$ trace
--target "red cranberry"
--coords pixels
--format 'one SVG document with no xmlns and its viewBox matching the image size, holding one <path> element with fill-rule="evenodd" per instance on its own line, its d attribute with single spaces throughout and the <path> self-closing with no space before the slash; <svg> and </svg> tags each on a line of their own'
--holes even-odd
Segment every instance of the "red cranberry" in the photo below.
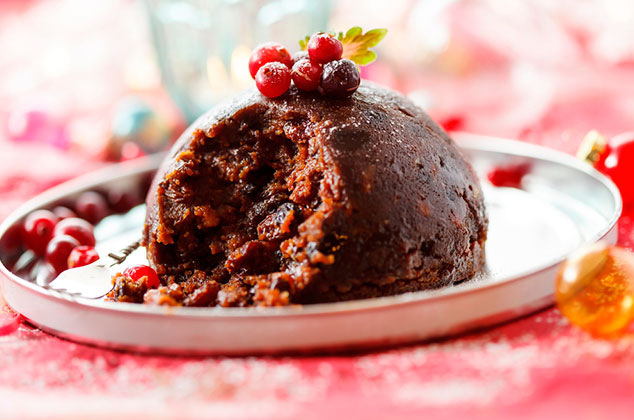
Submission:
<svg viewBox="0 0 634 420">
<path fill-rule="evenodd" d="M 255 79 L 258 72 L 261 67 L 268 63 L 275 62 L 279 62 L 289 68 L 292 66 L 293 62 L 291 55 L 285 47 L 277 43 L 270 42 L 260 45 L 254 49 L 250 57 L 249 64 L 249 69 L 251 76 Z"/>
<path fill-rule="evenodd" d="M 107 203 L 103 196 L 96 192 L 90 191 L 81 194 L 77 200 L 75 209 L 79 216 L 84 219 L 93 224 L 96 224 L 108 214 L 108 208 Z"/>
<path fill-rule="evenodd" d="M 125 161 L 134 159 L 142 157 L 146 155 L 145 151 L 138 145 L 133 142 L 126 142 L 121 146 L 120 157 L 120 161 Z"/>
<path fill-rule="evenodd" d="M 316 90 L 320 83 L 322 72 L 322 67 L 318 64 L 306 59 L 296 62 L 293 66 L 291 72 L 291 76 L 294 83 L 300 90 L 307 91 L 311 91 Z"/>
<path fill-rule="evenodd" d="M 270 98 L 275 98 L 285 93 L 289 88 L 291 81 L 291 77 L 289 68 L 283 64 L 278 62 L 271 62 L 262 66 L 258 71 L 255 78 L 257 89 L 264 95 Z"/>
<path fill-rule="evenodd" d="M 122 191 L 112 190 L 108 192 L 107 199 L 111 209 L 117 213 L 125 213 L 133 207 L 141 203 L 142 200 L 138 192 L 134 191 Z"/>
<path fill-rule="evenodd" d="M 71 252 L 68 258 L 67 263 L 68 268 L 73 268 L 85 266 L 90 264 L 98 260 L 99 256 L 97 252 L 93 247 L 89 246 L 76 246 Z"/>
<path fill-rule="evenodd" d="M 68 257 L 74 248 L 80 245 L 76 239 L 68 235 L 61 235 L 53 238 L 48 244 L 46 250 L 46 260 L 54 269 L 57 275 L 68 268 Z"/>
<path fill-rule="evenodd" d="M 519 188 L 524 177 L 531 169 L 530 163 L 526 162 L 522 162 L 520 163 L 515 163 L 493 167 L 487 174 L 487 178 L 492 185 L 499 187 L 504 187 Z"/>
<path fill-rule="evenodd" d="M 320 84 L 320 88 L 325 95 L 336 97 L 346 97 L 351 95 L 356 91 L 360 84 L 360 74 L 358 68 L 355 63 L 347 59 L 342 59 L 327 63 L 323 67 L 323 71 Z"/>
<path fill-rule="evenodd" d="M 74 217 L 62 220 L 58 223 L 54 230 L 54 236 L 68 235 L 76 239 L 80 245 L 94 246 L 96 242 L 95 240 L 93 226 L 88 222 L 86 220 Z"/>
<path fill-rule="evenodd" d="M 299 51 L 295 53 L 294 53 L 292 57 L 293 59 L 293 63 L 296 63 L 304 59 L 310 59 L 309 55 L 307 51 Z"/>
<path fill-rule="evenodd" d="M 47 210 L 37 210 L 28 215 L 24 223 L 22 235 L 22 240 L 25 246 L 39 256 L 43 256 L 46 250 L 47 245 L 53 236 L 53 232 L 58 219 L 53 213 Z"/>
<path fill-rule="evenodd" d="M 16 252 L 20 250 L 23 243 L 22 235 L 24 230 L 23 225 L 19 224 L 12 224 L 6 231 L 0 240 L 0 251 L 4 254 L 11 254 Z"/>
<path fill-rule="evenodd" d="M 307 50 L 311 60 L 320 64 L 324 64 L 341 58 L 343 53 L 343 45 L 339 40 L 330 34 L 322 33 L 318 33 L 311 37 L 307 45 Z"/>
<path fill-rule="evenodd" d="M 75 217 L 77 217 L 76 213 L 67 207 L 63 206 L 58 206 L 53 209 L 53 212 L 60 220 Z"/>
<path fill-rule="evenodd" d="M 442 120 L 440 120 L 440 124 L 445 131 L 456 131 L 464 128 L 464 117 L 458 115 L 454 115 L 446 118 Z"/>
<path fill-rule="evenodd" d="M 140 281 L 144 277 L 146 277 L 146 285 L 150 288 L 155 288 L 159 286 L 160 282 L 157 274 L 154 269 L 146 265 L 139 265 L 135 266 L 129 267 L 124 270 L 123 275 L 130 278 L 134 281 Z"/>
</svg>

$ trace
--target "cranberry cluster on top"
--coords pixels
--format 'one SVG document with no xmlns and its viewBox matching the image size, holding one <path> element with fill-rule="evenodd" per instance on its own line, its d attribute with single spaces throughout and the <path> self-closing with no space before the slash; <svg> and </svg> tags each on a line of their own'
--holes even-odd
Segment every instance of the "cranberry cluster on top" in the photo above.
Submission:
<svg viewBox="0 0 634 420">
<path fill-rule="evenodd" d="M 251 75 L 255 80 L 258 90 L 267 97 L 274 98 L 284 94 L 288 89 L 292 81 L 299 90 L 306 91 L 317 91 L 324 95 L 335 97 L 346 97 L 352 95 L 360 85 L 360 76 L 358 67 L 354 62 L 346 58 L 342 58 L 343 52 L 343 44 L 333 35 L 326 33 L 317 33 L 310 38 L 306 46 L 306 51 L 300 51 L 292 57 L 284 46 L 276 43 L 265 43 L 255 48 L 251 55 L 249 62 L 249 70 Z"/>
</svg>

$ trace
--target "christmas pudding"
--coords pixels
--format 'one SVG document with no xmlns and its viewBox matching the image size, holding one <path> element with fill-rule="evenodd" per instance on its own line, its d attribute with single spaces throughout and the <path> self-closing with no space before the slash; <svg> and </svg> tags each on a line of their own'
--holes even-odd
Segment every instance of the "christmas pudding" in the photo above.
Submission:
<svg viewBox="0 0 634 420">
<path fill-rule="evenodd" d="M 448 286 L 471 279 L 485 268 L 484 248 L 488 223 L 481 191 L 476 175 L 449 136 L 412 102 L 392 91 L 364 82 L 350 97 L 326 97 L 316 92 L 303 92 L 293 86 L 280 96 L 271 99 L 252 89 L 203 115 L 180 137 L 157 173 L 148 195 L 144 239 L 148 260 L 160 279 L 161 287 L 145 291 L 145 286 L 120 276 L 110 297 L 114 300 L 192 306 L 269 306 L 329 302 L 376 297 Z"/>
</svg>

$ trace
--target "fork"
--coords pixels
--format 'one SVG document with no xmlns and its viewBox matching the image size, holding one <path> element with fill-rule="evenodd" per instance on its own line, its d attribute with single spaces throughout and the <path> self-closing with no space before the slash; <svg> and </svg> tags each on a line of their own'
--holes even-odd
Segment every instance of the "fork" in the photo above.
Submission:
<svg viewBox="0 0 634 420">
<path fill-rule="evenodd" d="M 41 286 L 48 291 L 69 298 L 100 299 L 109 293 L 114 287 L 110 270 L 111 267 L 123 263 L 132 252 L 139 248 L 140 244 L 140 240 L 138 240 L 117 252 L 110 253 L 105 257 L 85 266 L 66 270 L 59 274 L 50 284 Z"/>
</svg>

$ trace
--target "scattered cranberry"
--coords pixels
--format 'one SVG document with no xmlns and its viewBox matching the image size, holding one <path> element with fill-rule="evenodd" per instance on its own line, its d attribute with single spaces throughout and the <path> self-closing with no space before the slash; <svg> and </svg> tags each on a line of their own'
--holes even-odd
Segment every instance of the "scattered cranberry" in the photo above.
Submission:
<svg viewBox="0 0 634 420">
<path fill-rule="evenodd" d="M 13 224 L 7 229 L 0 240 L 0 252 L 3 254 L 12 254 L 17 252 L 20 250 L 23 243 L 23 239 L 22 238 L 24 229 L 21 224 Z"/>
<path fill-rule="evenodd" d="M 262 66 L 258 71 L 255 78 L 257 89 L 264 95 L 270 98 L 275 98 L 285 93 L 289 88 L 291 81 L 291 77 L 289 68 L 280 62 L 271 62 Z"/>
<path fill-rule="evenodd" d="M 62 220 L 58 223 L 54 230 L 54 236 L 68 235 L 76 239 L 80 245 L 94 246 L 96 242 L 95 240 L 93 226 L 88 222 L 86 220 L 74 217 Z"/>
<path fill-rule="evenodd" d="M 108 194 L 107 200 L 112 210 L 117 213 L 125 213 L 133 207 L 141 203 L 142 200 L 138 192 L 134 191 L 130 191 L 110 190 Z"/>
<path fill-rule="evenodd" d="M 133 142 L 126 142 L 121 146 L 120 155 L 120 160 L 125 161 L 134 159 L 142 157 L 146 155 L 145 151 L 138 145 Z"/>
<path fill-rule="evenodd" d="M 46 248 L 46 253 L 45 257 L 47 262 L 51 265 L 57 274 L 60 273 L 68 268 L 68 259 L 70 254 L 74 248 L 80 245 L 76 239 L 68 235 L 61 235 L 59 236 L 55 236 L 48 244 Z"/>
<path fill-rule="evenodd" d="M 526 162 L 510 164 L 493 167 L 487 174 L 487 178 L 492 185 L 499 187 L 506 187 L 519 188 L 524 177 L 531 169 L 530 163 Z"/>
<path fill-rule="evenodd" d="M 67 262 L 68 268 L 73 268 L 85 266 L 90 264 L 98 260 L 99 256 L 95 249 L 91 246 L 85 246 L 81 245 L 74 248 L 69 255 Z"/>
<path fill-rule="evenodd" d="M 311 37 L 307 45 L 307 50 L 311 60 L 320 64 L 324 64 L 341 58 L 343 53 L 343 45 L 339 40 L 330 34 L 322 33 L 318 33 Z"/>
<path fill-rule="evenodd" d="M 47 245 L 53 236 L 54 229 L 58 220 L 57 216 L 48 210 L 37 210 L 28 215 L 24 223 L 22 234 L 22 241 L 26 247 L 34 252 L 37 256 L 43 256 L 46 250 Z"/>
<path fill-rule="evenodd" d="M 106 201 L 102 195 L 96 192 L 91 191 L 85 192 L 80 195 L 77 200 L 75 209 L 79 216 L 84 219 L 93 224 L 96 224 L 108 214 L 108 206 Z"/>
<path fill-rule="evenodd" d="M 58 206 L 53 209 L 53 212 L 60 220 L 68 218 L 77 217 L 76 213 L 67 207 L 63 206 Z"/>
<path fill-rule="evenodd" d="M 291 71 L 291 76 L 294 83 L 300 90 L 307 91 L 312 91 L 317 89 L 320 83 L 322 72 L 322 67 L 318 64 L 314 63 L 307 59 L 303 59 L 294 64 Z"/>
<path fill-rule="evenodd" d="M 327 95 L 335 97 L 346 97 L 351 95 L 358 89 L 361 80 L 359 70 L 355 63 L 348 59 L 342 59 L 326 63 L 323 67 L 323 71 L 320 84 L 320 91 Z"/>
<path fill-rule="evenodd" d="M 453 115 L 441 120 L 440 119 L 440 124 L 445 131 L 456 131 L 464 128 L 464 124 L 465 122 L 463 117 L 459 115 Z"/>
<path fill-rule="evenodd" d="M 124 270 L 123 275 L 130 278 L 134 281 L 138 281 L 145 277 L 146 277 L 146 285 L 150 288 L 155 288 L 159 286 L 160 282 L 157 274 L 154 269 L 146 265 L 139 265 L 135 266 L 129 267 Z"/>
<path fill-rule="evenodd" d="M 268 63 L 275 62 L 281 63 L 289 69 L 293 64 L 293 60 L 287 49 L 278 43 L 269 42 L 258 46 L 253 51 L 249 60 L 249 69 L 251 76 L 255 79 L 261 67 Z"/>
</svg>

